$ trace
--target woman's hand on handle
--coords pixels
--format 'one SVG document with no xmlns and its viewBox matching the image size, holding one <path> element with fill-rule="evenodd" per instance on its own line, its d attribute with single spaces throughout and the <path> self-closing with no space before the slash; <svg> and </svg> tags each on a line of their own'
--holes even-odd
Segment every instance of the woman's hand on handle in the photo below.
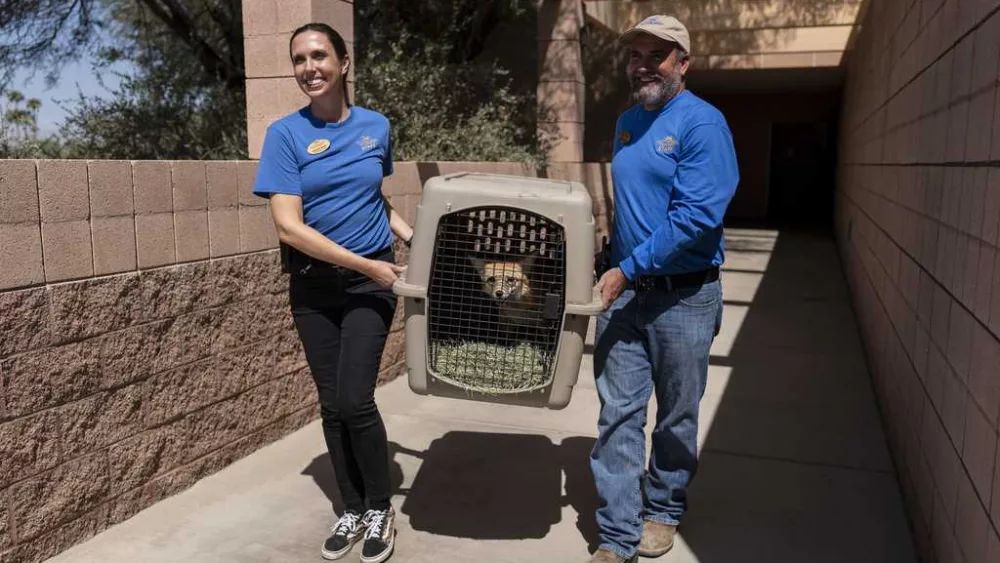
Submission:
<svg viewBox="0 0 1000 563">
<path fill-rule="evenodd" d="M 364 273 L 384 288 L 391 288 L 394 282 L 398 279 L 398 275 L 405 271 L 406 267 L 379 260 L 369 260 L 370 263 Z"/>
</svg>

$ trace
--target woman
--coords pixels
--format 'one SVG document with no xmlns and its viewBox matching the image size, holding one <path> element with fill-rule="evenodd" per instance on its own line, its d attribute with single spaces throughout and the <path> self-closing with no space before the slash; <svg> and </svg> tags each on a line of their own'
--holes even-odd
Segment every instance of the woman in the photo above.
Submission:
<svg viewBox="0 0 1000 563">
<path fill-rule="evenodd" d="M 322 557 L 333 560 L 345 556 L 363 536 L 362 563 L 380 563 L 391 555 L 394 542 L 394 511 L 391 504 L 387 434 L 373 398 L 379 364 L 397 302 L 390 288 L 403 268 L 393 264 L 392 233 L 409 244 L 413 231 L 380 194 L 382 178 L 392 173 L 389 122 L 382 114 L 349 104 L 346 82 L 350 63 L 343 38 L 326 24 L 310 23 L 294 31 L 289 46 L 296 81 L 310 100 L 309 105 L 273 123 L 267 130 L 253 193 L 270 198 L 272 214 L 282 247 L 286 271 L 290 273 L 290 301 L 293 318 L 318 390 L 323 430 L 345 509 L 322 548 Z"/>
</svg>

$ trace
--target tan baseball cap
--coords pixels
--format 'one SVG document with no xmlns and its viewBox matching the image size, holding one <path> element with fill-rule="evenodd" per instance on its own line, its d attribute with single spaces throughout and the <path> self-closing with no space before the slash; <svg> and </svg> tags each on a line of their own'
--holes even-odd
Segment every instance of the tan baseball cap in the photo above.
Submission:
<svg viewBox="0 0 1000 563">
<path fill-rule="evenodd" d="M 646 18 L 622 34 L 619 40 L 623 43 L 629 43 L 640 33 L 646 33 L 665 40 L 675 42 L 687 53 L 691 54 L 689 31 L 676 17 L 663 15 L 653 15 Z"/>
</svg>

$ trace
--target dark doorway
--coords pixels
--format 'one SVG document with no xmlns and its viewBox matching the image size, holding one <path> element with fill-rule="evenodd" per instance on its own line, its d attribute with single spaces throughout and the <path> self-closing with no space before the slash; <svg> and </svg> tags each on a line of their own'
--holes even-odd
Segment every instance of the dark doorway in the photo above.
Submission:
<svg viewBox="0 0 1000 563">
<path fill-rule="evenodd" d="M 779 225 L 824 230 L 831 228 L 833 219 L 836 157 L 833 126 L 827 121 L 806 123 L 772 123 L 770 175 L 767 212 L 769 221 Z"/>
</svg>

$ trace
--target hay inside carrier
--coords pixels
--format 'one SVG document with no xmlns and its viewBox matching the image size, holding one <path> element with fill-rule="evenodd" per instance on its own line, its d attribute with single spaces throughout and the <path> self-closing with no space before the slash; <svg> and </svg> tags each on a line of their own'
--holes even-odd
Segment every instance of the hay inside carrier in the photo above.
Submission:
<svg viewBox="0 0 1000 563">
<path fill-rule="evenodd" d="M 513 208 L 490 206 L 464 210 L 442 216 L 436 235 L 429 291 L 429 369 L 438 379 L 469 391 L 492 394 L 519 393 L 548 386 L 552 380 L 565 299 L 565 244 L 563 227 L 540 215 Z"/>
<path fill-rule="evenodd" d="M 492 394 L 497 394 L 529 390 L 546 385 L 554 356 L 543 349 L 529 343 L 521 343 L 514 346 L 505 346 L 484 342 L 468 341 L 454 343 L 442 342 L 432 343 L 432 354 L 435 359 L 434 369 L 439 378 L 466 390 Z"/>
</svg>

